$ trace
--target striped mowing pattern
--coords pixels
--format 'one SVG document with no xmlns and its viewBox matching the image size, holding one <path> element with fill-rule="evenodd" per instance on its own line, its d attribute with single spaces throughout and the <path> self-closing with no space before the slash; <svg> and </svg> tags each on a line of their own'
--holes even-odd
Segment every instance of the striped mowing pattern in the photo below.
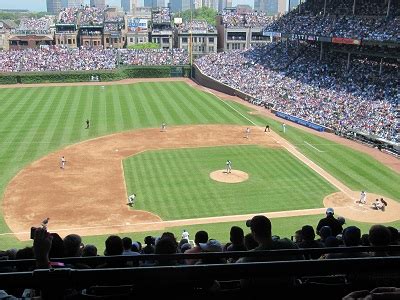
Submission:
<svg viewBox="0 0 400 300">
<path fill-rule="evenodd" d="M 124 160 L 124 166 L 125 178 L 129 194 L 135 193 L 138 197 L 134 208 L 153 212 L 168 220 L 209 216 L 233 215 L 260 212 L 290 210 L 323 207 L 321 199 L 337 190 L 283 149 L 269 149 L 256 146 L 235 146 L 233 147 L 222 147 L 149 151 Z M 227 158 L 233 162 L 233 168 L 246 172 L 250 175 L 249 180 L 238 184 L 228 184 L 216 182 L 209 178 L 209 173 L 216 170 L 224 169 Z"/>
</svg>

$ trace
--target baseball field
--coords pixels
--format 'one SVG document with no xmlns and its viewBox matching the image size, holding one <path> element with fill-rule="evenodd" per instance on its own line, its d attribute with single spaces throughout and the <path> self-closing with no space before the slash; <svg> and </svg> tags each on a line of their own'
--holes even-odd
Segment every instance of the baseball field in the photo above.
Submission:
<svg viewBox="0 0 400 300">
<path fill-rule="evenodd" d="M 184 228 L 192 234 L 199 229 L 207 230 L 212 238 L 229 241 L 229 228 L 234 224 L 245 228 L 244 221 L 254 214 L 264 213 L 271 217 L 274 234 L 289 237 L 304 224 L 316 225 L 328 206 L 334 207 L 336 214 L 346 217 L 346 225 L 358 225 L 365 233 L 372 224 L 383 223 L 400 228 L 400 175 L 398 169 L 386 166 L 369 155 L 288 124 L 286 133 L 281 132 L 281 123 L 239 103 L 218 97 L 199 88 L 187 81 L 177 80 L 116 84 L 49 86 L 37 86 L 0 89 L 0 188 L 1 194 L 0 249 L 21 247 L 28 243 L 30 226 L 38 226 L 43 219 L 50 216 L 49 231 L 63 234 L 80 233 L 85 243 L 94 243 L 102 250 L 105 237 L 112 233 L 131 236 L 135 240 L 142 241 L 144 236 L 170 230 L 179 237 Z M 362 207 L 355 203 L 361 190 L 367 190 L 369 204 L 377 197 L 384 197 L 389 204 L 385 212 L 372 210 L 368 205 Z M 240 175 L 224 173 L 226 159 L 232 160 L 234 170 Z M 133 193 L 137 195 L 134 207 L 127 206 L 127 196 Z M 60 156 L 66 156 L 66 169 L 60 169 Z M 248 139 L 244 134 L 247 126 L 252 130 Z M 168 130 L 161 132 L 160 126 L 165 121 Z M 272 132 L 264 132 L 265 124 L 269 124 Z M 86 130 L 86 119 L 90 119 L 90 128 Z"/>
</svg>

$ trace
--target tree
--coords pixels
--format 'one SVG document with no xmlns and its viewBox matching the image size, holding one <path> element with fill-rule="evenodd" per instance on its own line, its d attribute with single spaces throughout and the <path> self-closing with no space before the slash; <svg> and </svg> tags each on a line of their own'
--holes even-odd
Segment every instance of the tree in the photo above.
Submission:
<svg viewBox="0 0 400 300">
<path fill-rule="evenodd" d="M 145 43 L 130 45 L 129 44 L 128 49 L 158 49 L 160 48 L 160 44 L 154 43 L 148 42 L 150 43 Z"/>
<path fill-rule="evenodd" d="M 192 16 L 193 19 L 200 20 L 204 20 L 208 23 L 215 26 L 216 22 L 215 20 L 217 13 L 217 11 L 211 8 L 205 7 L 204 7 L 193 10 L 193 15 L 191 16 L 191 10 L 187 10 L 183 12 L 178 13 L 175 17 L 182 17 L 182 18 L 184 22 L 189 22 Z"/>
</svg>

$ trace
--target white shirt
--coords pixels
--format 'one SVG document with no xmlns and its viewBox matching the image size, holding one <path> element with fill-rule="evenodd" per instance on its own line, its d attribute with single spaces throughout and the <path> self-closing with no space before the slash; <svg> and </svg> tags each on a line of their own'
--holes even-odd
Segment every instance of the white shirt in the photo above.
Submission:
<svg viewBox="0 0 400 300">
<path fill-rule="evenodd" d="M 186 231 L 185 230 L 182 234 L 182 239 L 186 239 L 189 240 L 189 233 Z"/>
</svg>

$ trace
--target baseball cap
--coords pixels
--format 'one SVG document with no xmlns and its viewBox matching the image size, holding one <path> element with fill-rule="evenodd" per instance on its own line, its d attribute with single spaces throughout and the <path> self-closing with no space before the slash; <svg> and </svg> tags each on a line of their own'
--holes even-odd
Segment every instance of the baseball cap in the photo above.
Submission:
<svg viewBox="0 0 400 300">
<path fill-rule="evenodd" d="M 329 208 L 326 210 L 326 214 L 332 214 L 333 216 L 334 212 L 334 209 L 333 208 Z"/>
<path fill-rule="evenodd" d="M 208 252 L 222 252 L 222 246 L 220 242 L 214 239 L 210 239 L 207 243 L 199 243 L 201 250 Z"/>
<path fill-rule="evenodd" d="M 246 222 L 246 226 L 252 228 L 250 229 L 256 233 L 259 233 L 264 234 L 271 233 L 271 223 L 269 219 L 265 216 L 261 215 L 255 215 L 251 220 L 247 220 Z"/>
</svg>

